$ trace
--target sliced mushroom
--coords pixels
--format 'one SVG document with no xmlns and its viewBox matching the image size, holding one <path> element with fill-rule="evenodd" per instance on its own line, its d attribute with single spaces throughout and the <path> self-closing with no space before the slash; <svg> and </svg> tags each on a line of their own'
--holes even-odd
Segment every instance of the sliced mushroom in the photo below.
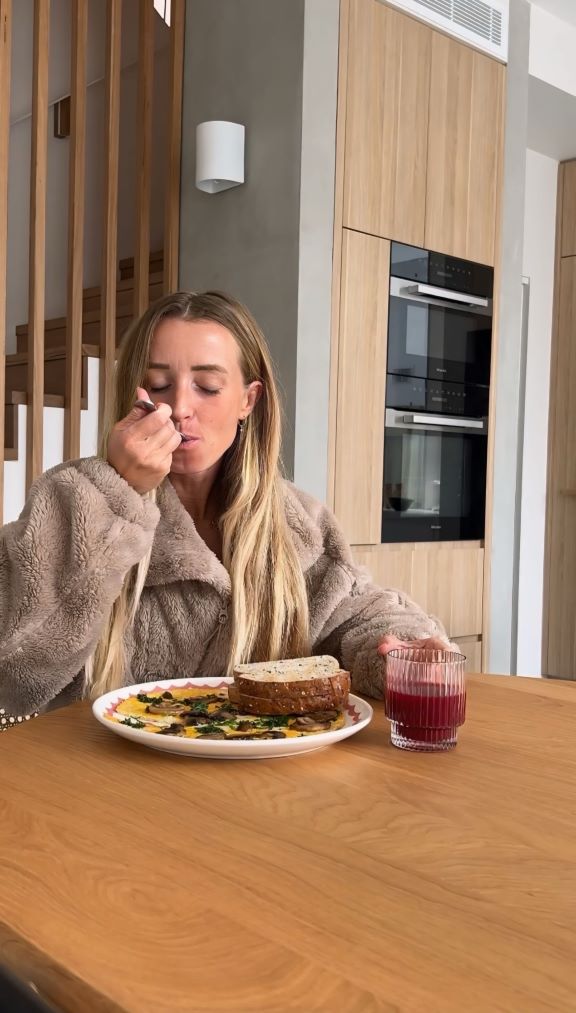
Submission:
<svg viewBox="0 0 576 1013">
<path fill-rule="evenodd" d="M 340 711 L 336 709 L 332 709 L 330 710 L 322 711 L 313 713 L 308 715 L 307 716 L 312 718 L 319 722 L 332 721 L 338 718 Z"/>
<path fill-rule="evenodd" d="M 202 740 L 207 739 L 226 739 L 227 737 L 224 732 L 209 732 L 211 733 L 200 734 L 199 736 Z"/>
<path fill-rule="evenodd" d="M 183 715 L 185 725 L 195 727 L 212 723 L 212 717 L 206 713 L 198 712 L 197 713 L 191 712 Z"/>
<path fill-rule="evenodd" d="M 155 702 L 147 705 L 146 712 L 151 714 L 172 715 L 180 715 L 187 709 L 185 705 L 173 699 L 159 699 Z"/>
<path fill-rule="evenodd" d="M 184 726 L 178 723 L 174 723 L 170 725 L 161 729 L 159 734 L 164 735 L 186 736 L 186 734 Z"/>
<path fill-rule="evenodd" d="M 237 711 L 234 711 L 228 708 L 223 708 L 223 709 L 212 712 L 210 716 L 210 720 L 226 721 L 233 720 L 237 717 Z"/>
<path fill-rule="evenodd" d="M 260 731 L 250 735 L 232 735 L 226 736 L 227 739 L 232 740 L 250 741 L 266 739 L 282 739 L 286 737 L 285 733 L 276 729 L 271 729 L 269 730 Z"/>
<path fill-rule="evenodd" d="M 318 720 L 317 715 L 300 715 L 292 724 L 292 729 L 296 731 L 307 732 L 318 732 L 328 730 L 330 729 L 331 721 L 329 720 Z"/>
</svg>

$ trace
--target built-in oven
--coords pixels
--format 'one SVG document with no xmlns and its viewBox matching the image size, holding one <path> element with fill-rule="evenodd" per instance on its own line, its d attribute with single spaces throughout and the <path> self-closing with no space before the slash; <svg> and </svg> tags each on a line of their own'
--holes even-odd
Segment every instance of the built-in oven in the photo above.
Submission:
<svg viewBox="0 0 576 1013">
<path fill-rule="evenodd" d="M 493 276 L 491 268 L 393 242 L 392 251 L 387 366 L 382 525 L 382 542 L 482 539 L 484 531 L 487 441 L 492 320 L 492 292 Z"/>
<path fill-rule="evenodd" d="M 387 373 L 488 386 L 490 377 L 493 272 L 491 268 L 393 242 L 391 249 L 391 271 L 388 336 Z"/>
</svg>

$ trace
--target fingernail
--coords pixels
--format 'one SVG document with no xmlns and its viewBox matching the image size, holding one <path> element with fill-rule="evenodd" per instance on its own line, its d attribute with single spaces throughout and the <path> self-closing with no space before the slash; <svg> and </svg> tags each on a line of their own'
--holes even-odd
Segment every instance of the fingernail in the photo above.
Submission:
<svg viewBox="0 0 576 1013">
<path fill-rule="evenodd" d="M 142 399 L 137 399 L 135 402 L 135 407 L 140 407 L 148 412 L 152 412 L 157 410 L 157 406 L 152 402 L 148 400 Z"/>
</svg>

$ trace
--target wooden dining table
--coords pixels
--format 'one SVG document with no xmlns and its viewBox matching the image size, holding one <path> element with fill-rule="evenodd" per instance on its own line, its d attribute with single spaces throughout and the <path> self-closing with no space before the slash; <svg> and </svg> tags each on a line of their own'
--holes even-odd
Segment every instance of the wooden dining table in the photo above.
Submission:
<svg viewBox="0 0 576 1013">
<path fill-rule="evenodd" d="M 96 723 L 86 702 L 55 711 L 0 736 L 0 963 L 36 987 L 64 1013 L 222 1013 L 273 1013 L 325 1011 L 332 1013 L 573 1013 L 576 1009 L 576 686 L 570 683 L 499 676 L 468 677 L 468 714 L 455 751 L 433 754 L 409 753 L 392 748 L 382 704 L 376 702 L 373 722 L 360 733 L 331 747 L 286 758 L 251 760 L 209 760 L 163 754 L 121 739 Z"/>
</svg>

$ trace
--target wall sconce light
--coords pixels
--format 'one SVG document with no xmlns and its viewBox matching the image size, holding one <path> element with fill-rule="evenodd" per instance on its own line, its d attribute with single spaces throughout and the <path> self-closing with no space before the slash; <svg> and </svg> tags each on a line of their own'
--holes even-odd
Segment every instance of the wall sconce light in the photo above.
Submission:
<svg viewBox="0 0 576 1013">
<path fill-rule="evenodd" d="M 196 187 L 207 193 L 216 193 L 244 183 L 244 151 L 245 129 L 244 125 L 226 121 L 207 121 L 196 125 Z"/>
</svg>

